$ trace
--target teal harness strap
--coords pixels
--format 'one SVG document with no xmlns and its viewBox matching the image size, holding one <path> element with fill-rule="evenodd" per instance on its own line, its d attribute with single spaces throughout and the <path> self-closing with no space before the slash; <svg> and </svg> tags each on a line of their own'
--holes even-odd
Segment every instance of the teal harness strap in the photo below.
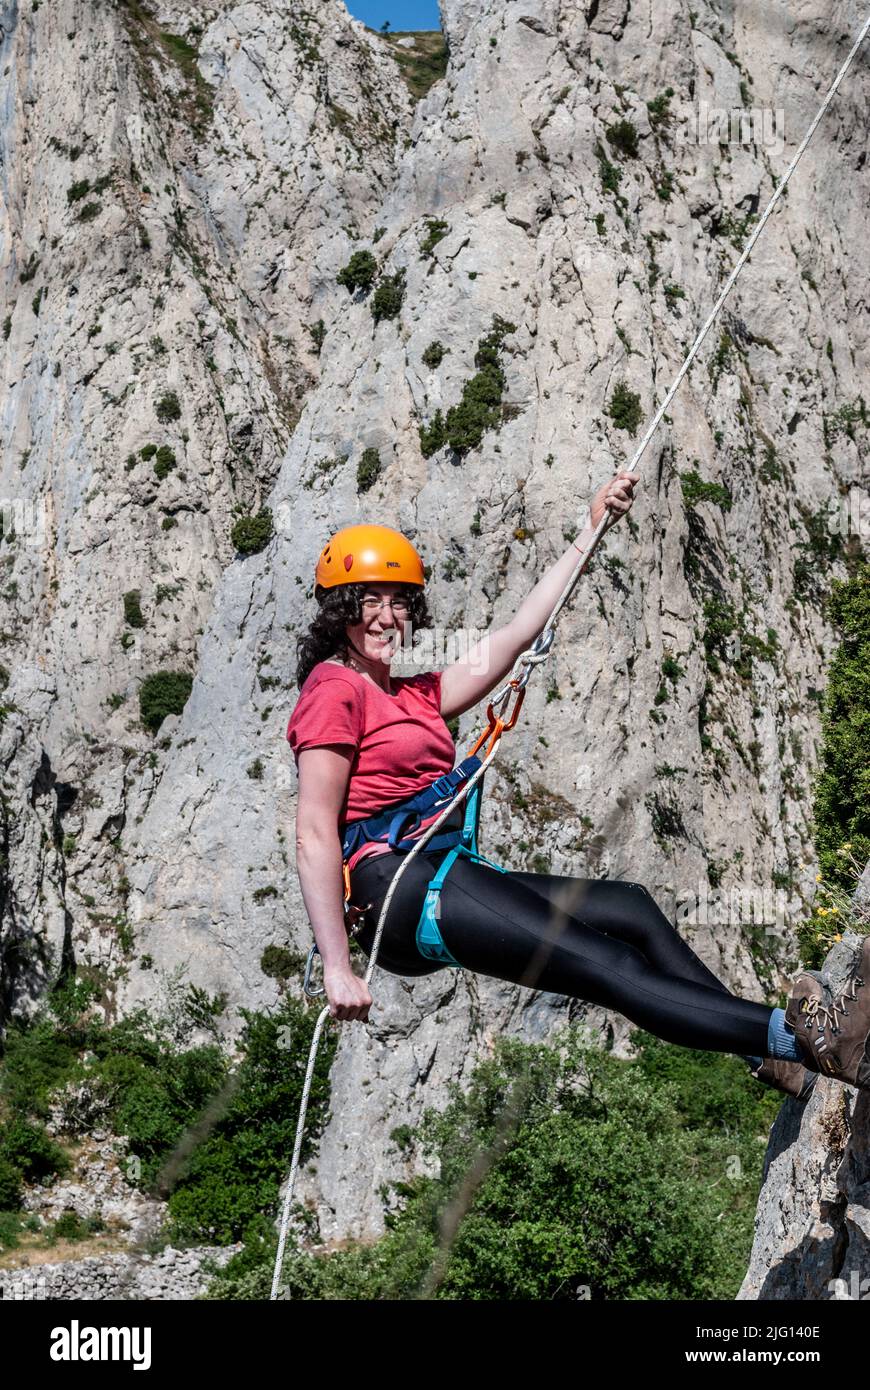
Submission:
<svg viewBox="0 0 870 1390">
<path fill-rule="evenodd" d="M 504 873 L 509 871 L 486 859 L 477 851 L 477 834 L 480 806 L 481 779 L 474 787 L 467 799 L 465 815 L 460 842 L 447 853 L 436 874 L 429 884 L 416 931 L 416 942 L 418 950 L 424 958 L 437 961 L 458 968 L 462 968 L 452 955 L 444 943 L 438 923 L 441 909 L 440 892 L 456 859 L 460 854 Z"/>
</svg>

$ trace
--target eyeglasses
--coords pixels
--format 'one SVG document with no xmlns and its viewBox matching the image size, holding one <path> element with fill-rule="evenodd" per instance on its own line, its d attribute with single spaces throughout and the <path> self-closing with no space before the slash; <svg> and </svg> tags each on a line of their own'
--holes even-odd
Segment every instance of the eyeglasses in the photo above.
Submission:
<svg viewBox="0 0 870 1390">
<path fill-rule="evenodd" d="M 398 614 L 408 614 L 410 607 L 410 599 L 400 595 L 393 598 L 382 599 L 374 596 L 367 595 L 362 600 L 362 608 L 365 613 L 370 615 L 380 611 L 386 603 L 390 604 L 393 611 Z"/>
</svg>

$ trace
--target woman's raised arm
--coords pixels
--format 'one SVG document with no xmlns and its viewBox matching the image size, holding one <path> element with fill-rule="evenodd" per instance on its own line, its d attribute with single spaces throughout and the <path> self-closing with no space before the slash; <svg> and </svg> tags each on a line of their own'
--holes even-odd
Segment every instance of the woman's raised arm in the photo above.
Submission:
<svg viewBox="0 0 870 1390">
<path fill-rule="evenodd" d="M 606 506 L 614 513 L 614 522 L 629 510 L 633 501 L 633 488 L 641 475 L 623 470 L 599 489 L 591 502 L 589 523 L 560 558 L 544 574 L 523 602 L 509 624 L 492 630 L 470 649 L 467 656 L 445 668 L 442 673 L 440 714 L 445 719 L 455 716 L 474 706 L 497 687 L 511 670 L 519 654 L 528 648 L 541 631 L 554 605 L 576 567 L 579 552 L 583 551 L 597 526 Z"/>
</svg>

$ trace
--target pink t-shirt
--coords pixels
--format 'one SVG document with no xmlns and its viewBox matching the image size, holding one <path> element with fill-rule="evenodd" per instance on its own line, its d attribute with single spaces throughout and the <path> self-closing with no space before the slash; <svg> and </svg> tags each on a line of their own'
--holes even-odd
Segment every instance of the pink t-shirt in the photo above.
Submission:
<svg viewBox="0 0 870 1390">
<path fill-rule="evenodd" d="M 287 735 L 295 760 L 304 748 L 334 744 L 355 745 L 356 752 L 352 761 L 346 797 L 338 817 L 342 824 L 367 817 L 396 802 L 406 799 L 455 767 L 455 744 L 440 713 L 441 671 L 390 679 L 395 695 L 390 695 L 354 670 L 323 660 L 312 669 L 300 692 L 288 724 Z M 350 857 L 351 868 L 362 858 L 389 850 L 385 845 L 365 844 Z M 414 834 L 421 834 L 441 811 L 423 821 Z"/>
</svg>

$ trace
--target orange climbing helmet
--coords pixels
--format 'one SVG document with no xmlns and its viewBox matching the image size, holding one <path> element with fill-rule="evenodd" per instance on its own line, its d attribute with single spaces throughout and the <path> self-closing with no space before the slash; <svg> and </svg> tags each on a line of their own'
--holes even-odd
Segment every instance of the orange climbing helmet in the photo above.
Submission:
<svg viewBox="0 0 870 1390">
<path fill-rule="evenodd" d="M 407 538 L 395 529 L 378 525 L 360 524 L 341 529 L 332 536 L 320 553 L 315 572 L 315 584 L 328 589 L 343 584 L 391 581 L 423 587 L 426 581 L 421 557 Z"/>
</svg>

